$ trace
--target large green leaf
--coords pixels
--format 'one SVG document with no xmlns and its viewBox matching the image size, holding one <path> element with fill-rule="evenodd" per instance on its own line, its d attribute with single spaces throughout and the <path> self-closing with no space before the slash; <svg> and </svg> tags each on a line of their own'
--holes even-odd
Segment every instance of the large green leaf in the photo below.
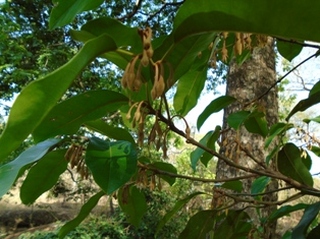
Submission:
<svg viewBox="0 0 320 239">
<path fill-rule="evenodd" d="M 123 105 L 128 103 L 128 99 L 123 95 L 116 92 L 105 90 L 99 90 L 95 91 L 90 91 L 73 97 L 56 105 L 47 115 L 34 131 L 33 134 L 35 141 L 38 141 L 61 134 L 74 134 L 84 122 L 94 120 L 106 115 L 106 113 L 111 113 L 119 109 Z"/>
<path fill-rule="evenodd" d="M 33 132 L 33 131 L 56 104 L 72 82 L 86 65 L 90 63 L 95 57 L 107 51 L 116 49 L 116 45 L 112 39 L 105 35 L 104 35 L 89 41 L 86 43 L 76 56 L 63 66 L 41 79 L 34 81 L 22 90 L 12 106 L 6 127 L 0 138 L 0 162 L 4 160 L 11 151 L 15 150 L 26 137 Z"/>
<path fill-rule="evenodd" d="M 52 29 L 56 27 L 63 26 L 71 22 L 78 13 L 96 8 L 101 5 L 104 1 L 102 0 L 72 0 L 68 1 L 62 0 L 53 0 L 53 1 L 55 5 L 50 15 L 49 24 L 49 28 Z"/>
<path fill-rule="evenodd" d="M 99 120 L 85 122 L 84 124 L 88 129 L 93 130 L 109 137 L 110 138 L 118 140 L 122 140 L 127 141 L 133 144 L 135 144 L 135 141 L 131 135 L 128 131 L 128 130 L 121 128 L 112 126 L 108 124 L 104 121 L 101 119 L 97 119 Z"/>
<path fill-rule="evenodd" d="M 14 160 L 0 167 L 0 198 L 10 189 L 16 179 L 18 175 L 20 170 L 25 166 L 27 165 L 35 162 L 41 158 L 46 154 L 49 149 L 61 141 L 60 139 L 49 139 L 45 141 L 31 147 L 26 150 L 22 153 Z"/>
<path fill-rule="evenodd" d="M 182 232 L 179 237 L 181 239 L 205 239 L 207 235 L 207 233 L 214 229 L 215 228 L 213 228 L 216 215 L 216 211 L 212 210 L 207 210 L 203 211 L 200 211 L 190 218 L 185 229 Z"/>
<path fill-rule="evenodd" d="M 306 239 L 318 239 L 320 234 L 320 224 L 319 224 L 311 230 L 308 234 Z"/>
<path fill-rule="evenodd" d="M 213 31 L 230 31 L 258 33 L 277 37 L 281 37 L 289 39 L 308 40 L 320 42 L 320 32 L 316 30 L 318 26 L 316 19 L 318 19 L 318 9 L 320 9 L 320 2 L 315 0 L 311 1 L 291 0 L 257 0 L 199 0 L 197 1 L 186 1 L 179 10 L 175 18 L 174 25 L 174 32 L 175 42 L 190 35 Z"/>
<path fill-rule="evenodd" d="M 102 140 L 94 137 L 90 139 L 86 154 L 86 163 L 92 174 L 97 184 L 108 194 L 112 193 L 119 188 L 129 181 L 136 171 L 137 165 L 137 153 L 135 147 L 129 142 L 125 141 L 121 141 L 111 142 Z"/>
<path fill-rule="evenodd" d="M 48 153 L 35 164 L 29 171 L 27 176 L 23 182 L 20 191 L 20 195 L 21 201 L 25 204 L 30 204 L 34 203 L 37 198 L 43 193 L 50 189 L 56 184 L 59 177 L 67 168 L 68 162 L 64 156 L 67 150 L 59 150 L 53 151 Z"/>
<path fill-rule="evenodd" d="M 279 151 L 278 156 L 277 163 L 279 171 L 286 176 L 291 178 L 301 183 L 309 186 L 313 186 L 313 180 L 311 175 L 309 171 L 303 162 L 303 160 L 301 157 L 301 153 L 299 149 L 293 144 L 292 143 L 288 143 Z"/>
<path fill-rule="evenodd" d="M 293 229 L 292 234 L 292 239 L 304 239 L 306 238 L 306 234 L 309 226 L 316 217 L 318 214 L 320 210 L 320 202 L 317 202 L 317 203 L 310 205 L 306 208 L 302 217 L 300 221 L 297 226 Z"/>
<path fill-rule="evenodd" d="M 197 126 L 198 130 L 200 129 L 203 124 L 211 114 L 215 113 L 220 111 L 235 101 L 236 101 L 236 99 L 230 96 L 226 96 L 228 95 L 219 97 L 211 102 L 204 110 L 199 116 L 197 122 Z"/>
<path fill-rule="evenodd" d="M 60 239 L 64 238 L 67 234 L 79 225 L 89 214 L 92 210 L 97 204 L 102 196 L 106 195 L 105 194 L 102 190 L 91 197 L 82 207 L 78 215 L 72 220 L 68 222 L 63 226 L 60 229 L 58 234 Z"/>
<path fill-rule="evenodd" d="M 107 34 L 114 39 L 118 47 L 118 48 L 130 46 L 130 52 L 138 53 L 142 53 L 142 41 L 140 36 L 138 33 L 138 28 L 135 27 L 133 28 L 126 26 L 117 20 L 113 18 L 105 17 L 100 18 L 89 21 L 81 27 L 81 31 L 75 31 L 73 30 L 70 32 L 73 39 L 84 42 L 92 38 L 94 38 L 103 34 Z"/>
<path fill-rule="evenodd" d="M 197 196 L 205 193 L 199 192 L 195 192 L 182 199 L 177 201 L 172 209 L 168 212 L 166 214 L 159 222 L 156 229 L 156 234 L 160 233 L 159 232 L 164 226 L 174 215 L 175 214 L 185 206 L 190 200 L 196 196 Z"/>
<path fill-rule="evenodd" d="M 207 141 L 206 146 L 211 149 L 215 151 L 216 151 L 216 144 L 218 140 L 220 137 L 221 130 L 221 126 L 219 125 L 218 124 L 215 128 L 215 129 L 210 137 Z M 203 165 L 207 167 L 207 166 L 209 162 L 213 157 L 214 156 L 210 153 L 206 151 L 205 151 L 200 158 L 200 162 L 201 161 Z"/>
<path fill-rule="evenodd" d="M 142 218 L 147 211 L 147 205 L 145 197 L 143 193 L 135 186 L 126 186 L 122 188 L 121 188 L 118 193 L 118 201 L 120 206 L 123 211 L 127 216 L 129 222 L 136 227 L 140 227 L 139 226 L 141 222 Z"/>
<path fill-rule="evenodd" d="M 278 39 L 277 44 L 277 48 L 280 54 L 289 61 L 292 61 L 295 57 L 299 55 L 302 50 L 303 47 L 302 44 L 297 44 L 292 42 L 288 42 L 280 41 Z"/>
<path fill-rule="evenodd" d="M 197 104 L 198 100 L 199 97 L 203 89 L 207 74 L 207 68 L 202 69 L 204 70 L 192 70 L 186 74 L 185 74 L 179 79 L 176 93 L 174 97 L 174 107 L 177 113 L 178 113 L 183 116 L 184 116 Z"/>
</svg>

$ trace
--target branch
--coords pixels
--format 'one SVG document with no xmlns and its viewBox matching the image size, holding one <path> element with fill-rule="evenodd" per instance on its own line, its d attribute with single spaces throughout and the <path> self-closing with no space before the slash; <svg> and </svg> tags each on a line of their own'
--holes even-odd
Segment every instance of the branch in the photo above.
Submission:
<svg viewBox="0 0 320 239">
<path fill-rule="evenodd" d="M 320 46 L 315 44 L 306 43 L 302 42 L 300 42 L 290 39 L 291 40 L 280 38 L 277 37 L 276 39 L 283 42 L 286 42 L 294 44 L 300 45 L 304 47 L 309 47 L 313 48 L 320 49 Z"/>
<path fill-rule="evenodd" d="M 268 94 L 271 90 L 273 88 L 279 83 L 283 80 L 291 73 L 294 71 L 300 66 L 314 57 L 318 56 L 319 55 L 319 51 L 317 51 L 317 52 L 308 57 L 304 60 L 294 67 L 283 76 L 279 79 L 266 90 L 263 94 L 249 102 L 244 105 L 245 107 L 250 105 L 255 102 L 261 99 Z"/>
<path fill-rule="evenodd" d="M 146 21 L 147 22 L 151 20 L 157 15 L 161 13 L 167 6 L 179 6 L 181 5 L 186 1 L 184 0 L 183 1 L 170 3 L 164 3 L 164 4 L 159 10 L 154 13 L 150 15 L 149 16 Z"/>
<path fill-rule="evenodd" d="M 125 19 L 129 19 L 133 17 L 137 12 L 141 6 L 142 0 L 137 0 L 137 1 L 134 7 L 132 12 L 122 17 L 117 18 L 117 20 L 122 21 Z"/>
</svg>

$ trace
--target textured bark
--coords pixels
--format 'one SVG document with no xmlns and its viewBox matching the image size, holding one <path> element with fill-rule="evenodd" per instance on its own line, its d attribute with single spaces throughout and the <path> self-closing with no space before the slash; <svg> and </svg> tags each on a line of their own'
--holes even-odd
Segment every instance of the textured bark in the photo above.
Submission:
<svg viewBox="0 0 320 239">
<path fill-rule="evenodd" d="M 250 59 L 240 66 L 234 62 L 230 64 L 227 80 L 227 94 L 236 98 L 240 103 L 233 104 L 225 110 L 223 127 L 224 129 L 221 141 L 220 153 L 228 157 L 238 164 L 250 168 L 259 169 L 260 166 L 248 156 L 248 151 L 256 159 L 261 162 L 265 162 L 267 153 L 264 149 L 264 138 L 260 135 L 249 133 L 243 126 L 238 132 L 228 127 L 226 120 L 229 115 L 240 110 L 244 110 L 243 106 L 247 103 L 260 96 L 276 82 L 275 63 L 275 55 L 273 45 L 273 40 L 270 38 L 266 47 L 255 48 Z M 278 105 L 277 90 L 273 89 L 258 102 L 245 109 L 247 110 L 251 107 L 256 107 L 265 113 L 269 126 L 278 121 Z M 246 175 L 246 172 L 227 166 L 223 160 L 218 160 L 216 177 L 220 179 Z M 247 208 L 246 210 L 252 219 L 256 226 L 260 225 L 264 227 L 264 233 L 263 238 L 276 238 L 275 233 L 276 224 L 270 225 L 261 225 L 255 208 Z M 250 193 L 252 182 L 254 178 L 242 180 L 245 193 Z M 264 218 L 277 207 L 272 206 L 261 209 L 262 215 Z M 263 197 L 264 201 L 277 201 L 277 194 L 271 194 Z M 267 190 L 275 190 L 278 186 L 277 181 L 272 181 Z M 238 203 L 235 207 L 239 209 L 249 206 L 244 203 Z"/>
</svg>

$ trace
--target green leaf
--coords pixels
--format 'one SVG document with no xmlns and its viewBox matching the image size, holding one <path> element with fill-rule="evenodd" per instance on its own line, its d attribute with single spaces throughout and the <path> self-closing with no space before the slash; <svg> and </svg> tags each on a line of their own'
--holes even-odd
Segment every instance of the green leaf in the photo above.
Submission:
<svg viewBox="0 0 320 239">
<path fill-rule="evenodd" d="M 243 185 L 241 181 L 237 180 L 235 181 L 229 181 L 222 184 L 221 187 L 224 188 L 228 189 L 233 190 L 240 193 L 240 191 L 241 193 L 243 189 Z"/>
<path fill-rule="evenodd" d="M 207 34 L 193 36 L 189 37 L 178 42 L 174 42 L 172 35 L 169 35 L 158 48 L 155 49 L 153 59 L 162 59 L 164 56 L 164 62 L 169 62 L 172 69 L 174 69 L 173 82 L 169 82 L 172 84 L 181 78 L 185 74 L 191 70 L 196 64 L 197 68 L 195 69 L 203 69 L 208 63 L 208 58 L 204 57 L 199 59 L 199 52 L 205 51 L 209 51 L 208 47 L 216 35 L 215 33 L 209 33 Z M 166 77 L 164 78 L 167 79 L 169 75 L 168 72 L 165 72 Z"/>
<path fill-rule="evenodd" d="M 272 36 L 281 37 L 288 39 L 307 40 L 320 42 L 320 35 L 319 31 L 310 31 L 310 29 L 317 29 L 318 27 L 316 19 L 318 18 L 318 9 L 320 9 L 320 2 L 316 1 L 312 1 L 312 7 L 310 7 L 310 2 L 297 0 L 262 0 L 258 1 L 254 0 L 227 1 L 223 0 L 207 1 L 209 0 L 200 0 L 196 1 L 186 1 L 180 8 L 174 20 L 174 35 L 175 41 L 177 41 L 191 35 L 214 31 L 219 32 L 223 31 L 234 32 L 250 32 Z M 272 12 L 272 18 L 269 17 Z"/>
<path fill-rule="evenodd" d="M 173 174 L 177 174 L 177 170 L 172 164 L 161 162 L 156 162 L 149 165 L 147 166 L 163 171 L 168 172 Z M 162 174 L 157 175 L 164 180 L 172 186 L 175 182 L 176 178 L 174 177 Z"/>
<path fill-rule="evenodd" d="M 116 92 L 105 90 L 99 90 L 95 91 L 90 91 L 73 97 L 56 105 L 47 115 L 34 131 L 33 136 L 36 142 L 43 141 L 41 140 L 59 135 L 76 133 L 80 127 L 84 122 L 94 120 L 102 117 L 109 113 L 116 111 L 123 105 L 128 104 L 128 98 L 121 94 Z"/>
<path fill-rule="evenodd" d="M 279 218 L 284 217 L 282 216 L 287 216 L 292 212 L 299 210 L 305 209 L 305 208 L 309 205 L 300 203 L 292 206 L 290 205 L 283 206 L 275 211 L 270 215 L 268 220 L 271 222 L 278 219 Z"/>
<path fill-rule="evenodd" d="M 241 210 L 230 210 L 224 218 L 223 222 L 218 222 L 219 227 L 215 228 L 215 232 L 214 236 L 217 238 L 230 239 L 244 239 L 248 238 L 248 235 L 252 229 L 252 223 L 250 218 L 246 212 Z"/>
<path fill-rule="evenodd" d="M 277 40 L 277 48 L 282 57 L 283 57 L 289 61 L 292 61 L 295 57 L 299 55 L 302 50 L 303 46 L 302 44 L 298 44 L 294 42 L 288 42 L 280 40 Z"/>
<path fill-rule="evenodd" d="M 29 148 L 23 152 L 14 160 L 8 163 L 1 166 L 0 169 L 0 198 L 10 189 L 16 179 L 18 175 L 20 170 L 25 166 L 35 162 L 39 160 L 41 158 L 47 153 L 49 149 L 61 141 L 60 139 L 48 139 Z"/>
<path fill-rule="evenodd" d="M 74 0 L 70 1 L 60 0 L 53 0 L 54 4 L 55 4 L 54 7 L 51 12 L 49 22 L 49 27 L 51 30 L 54 28 L 63 26 L 71 22 L 75 17 L 78 13 L 89 10 L 94 9 L 101 5 L 104 1 L 102 0 Z"/>
<path fill-rule="evenodd" d="M 311 90 L 310 89 L 309 96 L 310 96 L 318 92 L 320 92 L 320 81 L 319 81 L 315 84 L 314 85 Z"/>
<path fill-rule="evenodd" d="M 184 116 L 195 106 L 196 106 L 198 99 L 203 89 L 205 81 L 206 81 L 207 77 L 207 68 L 202 69 L 198 71 L 199 70 L 192 70 L 186 74 L 185 74 L 179 79 L 176 93 L 174 97 L 174 107 L 177 113 L 178 113 L 183 116 Z"/>
<path fill-rule="evenodd" d="M 126 186 L 122 188 L 121 188 L 118 193 L 118 201 L 120 206 L 123 211 L 127 216 L 128 221 L 133 225 L 138 228 L 144 215 L 147 211 L 147 207 L 146 200 L 144 195 L 140 190 L 135 187 L 137 186 Z"/>
<path fill-rule="evenodd" d="M 311 186 L 312 188 L 313 184 L 313 180 L 311 175 L 309 171 L 303 162 L 301 157 L 301 153 L 299 149 L 293 144 L 291 143 L 287 143 L 279 152 L 277 162 L 279 171 L 284 175 L 293 179 L 305 185 Z"/>
<path fill-rule="evenodd" d="M 199 192 L 195 192 L 182 199 L 177 201 L 172 209 L 168 212 L 166 214 L 159 222 L 156 229 L 156 234 L 155 232 L 156 236 L 159 232 L 170 219 L 179 211 L 193 198 L 199 195 L 203 194 L 205 193 Z"/>
<path fill-rule="evenodd" d="M 254 180 L 251 186 L 251 195 L 252 193 L 254 197 L 256 195 L 254 194 L 259 194 L 264 192 L 267 186 L 270 182 L 271 181 L 270 177 L 265 176 L 261 176 Z M 259 196 L 256 198 L 260 198 Z"/>
<path fill-rule="evenodd" d="M 233 129 L 238 130 L 241 125 L 249 118 L 250 114 L 250 112 L 248 111 L 240 111 L 238 112 L 232 113 L 228 116 L 227 121 L 230 127 L 235 128 Z"/>
<path fill-rule="evenodd" d="M 191 166 L 194 171 L 196 170 L 196 166 L 198 162 L 202 156 L 205 152 L 202 148 L 198 147 L 193 151 L 191 152 L 190 156 Z M 207 145 L 208 140 L 209 140 L 213 133 L 213 131 L 209 131 L 199 142 L 200 144 Z"/>
<path fill-rule="evenodd" d="M 137 153 L 135 148 L 130 142 L 124 141 L 108 142 L 95 137 L 90 139 L 89 145 L 88 145 L 85 159 L 88 167 L 91 171 L 94 178 L 97 184 L 108 194 L 112 193 L 119 188 L 129 181 L 136 171 L 137 165 Z"/>
<path fill-rule="evenodd" d="M 181 239 L 205 239 L 208 232 L 209 232 L 214 229 L 213 228 L 216 215 L 216 211 L 212 210 L 205 210 L 197 213 L 190 218 L 185 229 L 182 232 L 179 237 Z"/>
<path fill-rule="evenodd" d="M 89 214 L 92 210 L 97 204 L 102 196 L 103 196 L 106 194 L 102 191 L 100 191 L 89 199 L 82 207 L 78 215 L 72 220 L 68 222 L 63 226 L 61 228 L 59 231 L 58 235 L 61 239 L 65 237 L 68 233 L 78 226 Z"/>
<path fill-rule="evenodd" d="M 34 81 L 23 89 L 15 101 L 11 109 L 7 124 L 0 138 L 0 162 L 4 161 L 9 154 L 18 147 L 25 138 L 28 137 L 56 104 L 72 82 L 86 65 L 90 63 L 95 57 L 107 51 L 116 49 L 116 45 L 112 39 L 105 35 L 102 36 L 87 42 L 75 57 L 72 58 L 68 63 L 41 79 Z"/>
<path fill-rule="evenodd" d="M 306 208 L 302 217 L 300 221 L 297 226 L 293 229 L 292 234 L 292 239 L 304 239 L 306 238 L 306 234 L 309 226 L 316 217 L 318 215 L 320 208 L 320 202 L 317 202 L 317 203 L 310 205 Z"/>
<path fill-rule="evenodd" d="M 107 123 L 100 119 L 97 119 L 99 120 L 85 122 L 84 124 L 88 129 L 93 130 L 102 134 L 109 137 L 110 138 L 118 140 L 122 140 L 127 141 L 133 144 L 135 144 L 135 140 L 132 137 L 130 133 L 126 130 L 122 128 L 112 126 L 107 124 Z"/>
<path fill-rule="evenodd" d="M 312 146 L 311 149 L 311 150 L 316 156 L 320 157 L 320 148 L 316 146 Z"/>
<path fill-rule="evenodd" d="M 230 96 L 226 96 L 228 95 L 219 97 L 211 102 L 204 110 L 199 116 L 197 122 L 197 126 L 198 130 L 200 129 L 203 124 L 207 119 L 212 114 L 220 111 L 231 104 L 232 103 L 236 101 L 236 99 Z"/>
<path fill-rule="evenodd" d="M 317 117 L 309 119 L 303 119 L 304 122 L 308 124 L 312 121 L 313 122 L 320 123 L 320 116 L 317 116 Z"/>
<path fill-rule="evenodd" d="M 134 52 L 134 53 L 138 54 L 142 52 L 142 44 L 141 37 L 138 33 L 138 28 L 136 27 L 132 28 L 125 25 L 118 21 L 113 18 L 105 17 L 100 18 L 89 21 L 81 27 L 81 31 L 76 31 L 72 30 L 70 33 L 73 39 L 84 42 L 101 35 L 106 34 L 110 36 L 116 43 L 118 48 L 121 48 L 130 46 L 130 52 Z M 119 54 L 126 51 L 120 51 Z"/>
<path fill-rule="evenodd" d="M 286 131 L 292 128 L 293 126 L 293 124 L 288 124 L 280 122 L 277 123 L 271 126 L 269 133 L 269 137 L 266 139 L 265 144 L 265 148 L 267 148 L 273 140 L 275 137 L 280 136 Z"/>
<path fill-rule="evenodd" d="M 320 232 L 320 224 L 319 224 L 311 230 L 308 234 L 306 239 L 315 239 L 319 238 Z"/>
<path fill-rule="evenodd" d="M 206 146 L 211 149 L 215 151 L 216 151 L 216 143 L 218 140 L 220 136 L 221 128 L 221 126 L 217 125 L 219 126 L 216 126 L 214 131 L 211 136 L 208 140 Z M 203 165 L 207 167 L 208 163 L 213 157 L 214 156 L 210 153 L 206 151 L 205 151 L 200 158 L 200 162 L 201 161 Z"/>
<path fill-rule="evenodd" d="M 246 119 L 244 123 L 245 127 L 249 132 L 258 134 L 264 137 L 266 137 L 268 134 L 268 128 L 266 118 L 265 119 L 264 115 L 256 114 L 258 112 L 253 112 L 248 119 Z"/>
<path fill-rule="evenodd" d="M 29 170 L 28 174 L 23 183 L 20 189 L 20 195 L 21 201 L 25 204 L 30 204 L 34 203 L 37 198 L 42 194 L 53 187 L 56 184 L 59 177 L 67 168 L 68 162 L 64 156 L 67 150 L 59 150 L 50 152 L 43 157 Z"/>
<path fill-rule="evenodd" d="M 303 100 L 299 101 L 291 111 L 286 118 L 286 121 L 290 121 L 288 120 L 296 113 L 300 111 L 304 111 L 312 106 L 317 104 L 320 103 L 320 91 L 317 92 L 311 95 L 309 95 L 309 97 Z"/>
</svg>

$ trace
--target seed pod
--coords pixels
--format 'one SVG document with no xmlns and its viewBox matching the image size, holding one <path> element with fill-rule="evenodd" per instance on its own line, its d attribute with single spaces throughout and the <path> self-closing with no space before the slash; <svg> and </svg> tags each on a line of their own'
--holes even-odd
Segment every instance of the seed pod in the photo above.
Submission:
<svg viewBox="0 0 320 239">
<path fill-rule="evenodd" d="M 146 50 L 143 50 L 143 52 L 141 60 L 141 64 L 145 67 L 147 67 L 149 63 L 149 59 L 148 54 Z"/>
<path fill-rule="evenodd" d="M 223 46 L 221 52 L 222 57 L 221 57 L 223 62 L 226 62 L 228 58 L 228 51 L 226 47 L 226 43 L 224 39 Z"/>
<path fill-rule="evenodd" d="M 130 68 L 131 62 L 131 60 L 127 65 L 121 81 L 121 84 L 124 89 L 126 89 L 128 86 L 128 73 Z"/>
<path fill-rule="evenodd" d="M 239 32 L 236 32 L 235 35 L 235 40 L 234 49 L 235 55 L 241 55 L 242 53 L 242 46 L 241 37 Z"/>
<path fill-rule="evenodd" d="M 154 52 L 151 44 L 150 46 L 146 51 L 148 57 L 151 58 L 152 58 Z"/>
</svg>

